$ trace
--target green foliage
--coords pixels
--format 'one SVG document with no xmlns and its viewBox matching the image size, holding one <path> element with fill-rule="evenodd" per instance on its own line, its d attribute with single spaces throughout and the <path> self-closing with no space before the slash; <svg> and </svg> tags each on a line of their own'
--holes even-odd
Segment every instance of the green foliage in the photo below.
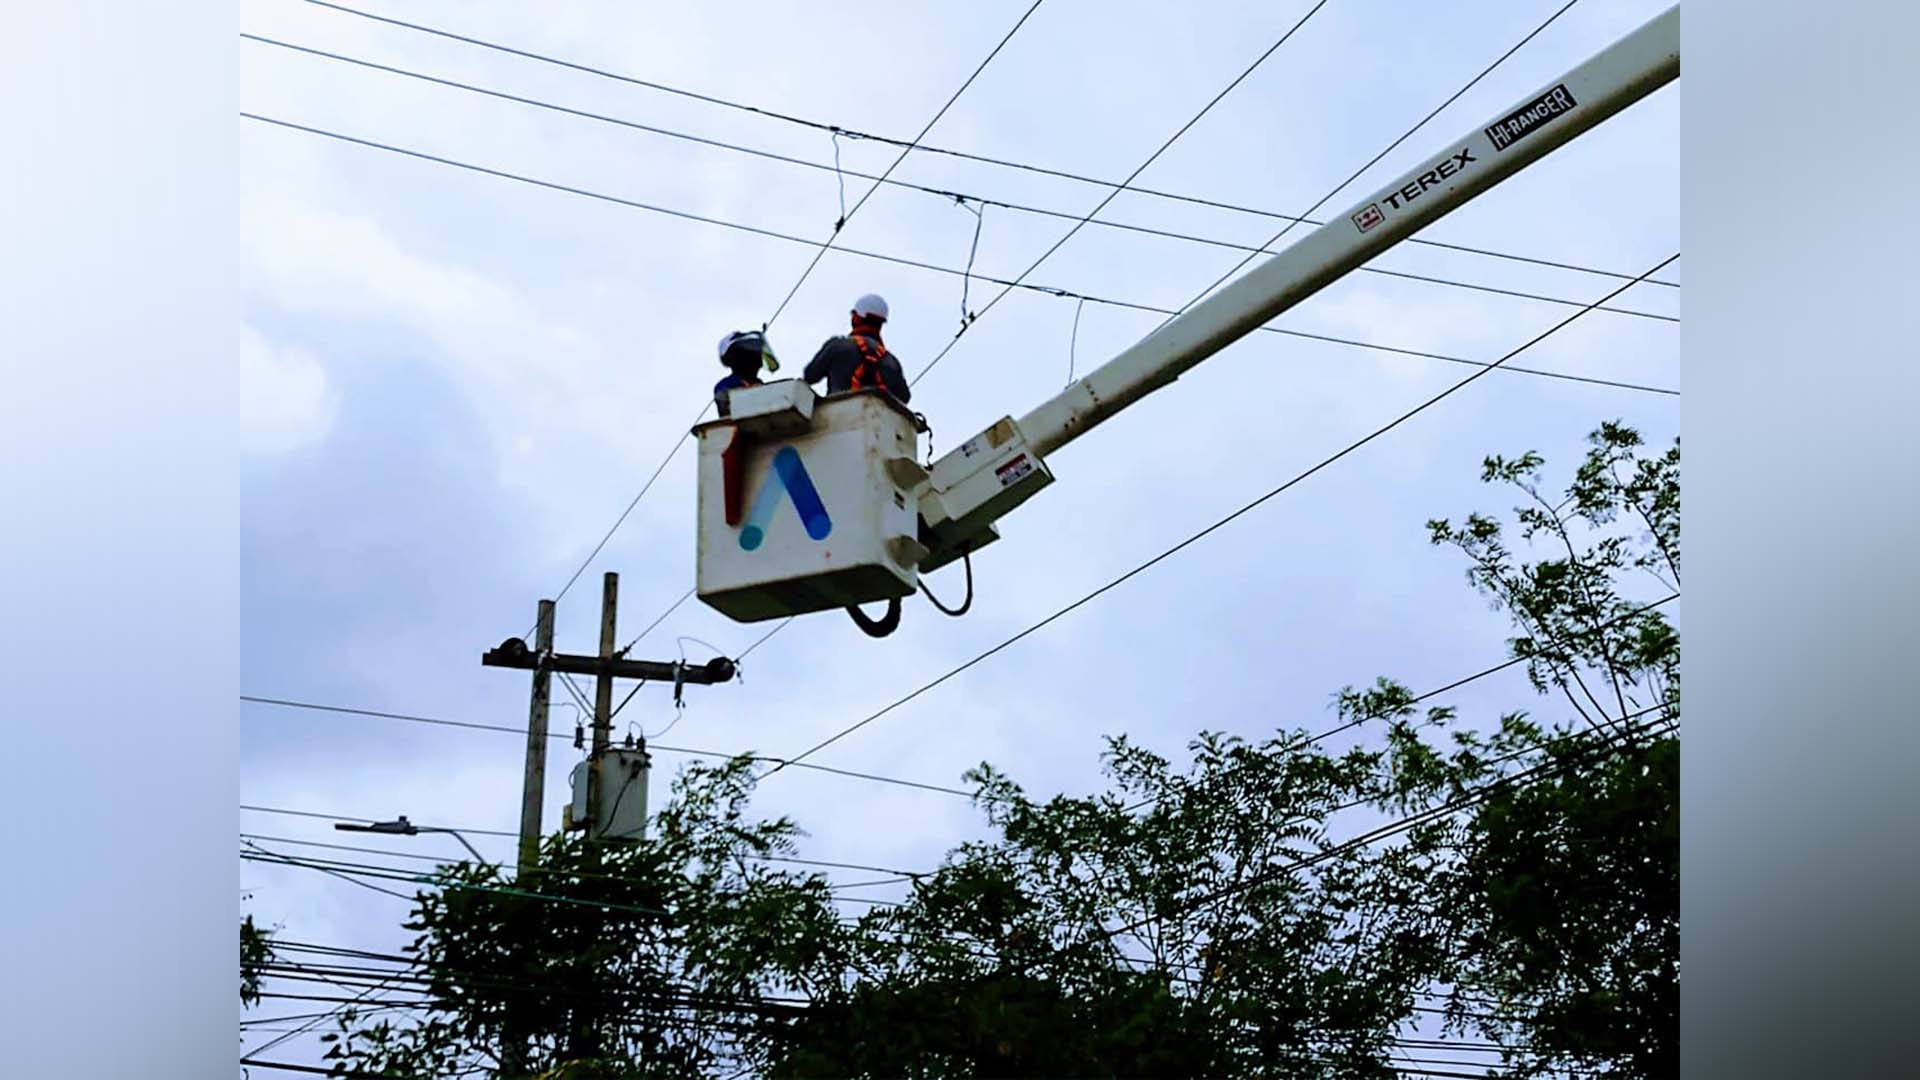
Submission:
<svg viewBox="0 0 1920 1080">
<path fill-rule="evenodd" d="M 1679 443 L 1657 457 L 1642 456 L 1638 433 L 1611 422 L 1589 436 L 1590 449 L 1559 505 L 1539 494 L 1540 457 L 1487 458 L 1483 479 L 1517 488 L 1528 500 L 1515 510 L 1522 540 L 1551 552 L 1530 562 L 1506 547 L 1500 524 L 1476 513 L 1458 528 L 1443 520 L 1428 524 L 1432 541 L 1457 547 L 1469 557 L 1472 584 L 1513 615 L 1522 632 L 1511 644 L 1539 691 L 1559 694 L 1588 729 L 1544 731 L 1513 715 L 1484 749 L 1473 744 L 1447 758 L 1395 744 L 1400 785 L 1412 791 L 1458 788 L 1521 767 L 1538 773 L 1525 783 L 1494 787 L 1468 819 L 1417 829 L 1413 842 L 1447 854 L 1402 864 L 1398 871 L 1438 899 L 1448 913 L 1450 1022 L 1523 1049 L 1509 1055 L 1509 1065 L 1526 1070 L 1607 1066 L 1615 1075 L 1652 1078 L 1678 1075 L 1678 801 L 1679 635 L 1663 615 L 1624 591 L 1640 579 L 1677 592 L 1680 578 Z M 1648 727 L 1653 733 L 1629 738 L 1630 729 Z"/>
<path fill-rule="evenodd" d="M 1429 539 L 1466 555 L 1470 583 L 1515 622 L 1512 651 L 1559 725 L 1516 708 L 1477 726 L 1387 678 L 1334 697 L 1340 730 L 1361 729 L 1360 748 L 1335 753 L 1300 729 L 1257 740 L 1200 732 L 1183 768 L 1121 736 L 1106 740 L 1103 792 L 1037 799 L 987 762 L 966 774 L 992 835 L 956 848 L 897 905 L 842 922 L 822 877 L 768 869 L 762 857 L 793 852 L 794 823 L 750 819 L 747 761 L 684 770 L 647 843 L 614 847 L 557 835 L 542 847 L 539 866 L 516 878 L 491 865 L 446 867 L 448 886 L 421 893 L 412 923 L 418 975 L 436 1007 L 412 1022 L 345 1017 L 331 1057 L 339 1069 L 433 1078 L 473 1071 L 546 1080 L 704 1075 L 929 1077 L 1255 1075 L 1340 1078 L 1397 1076 L 1394 1039 L 1437 1020 L 1419 1002 L 1443 1001 L 1442 1024 L 1509 1045 L 1508 1069 L 1652 1078 L 1677 1073 L 1679 633 L 1654 602 L 1679 588 L 1679 447 L 1650 457 L 1631 428 L 1604 424 L 1559 503 L 1543 497 L 1541 456 L 1488 457 L 1482 478 L 1523 493 L 1509 524 L 1485 513 L 1427 523 Z"/>
<path fill-rule="evenodd" d="M 764 856 L 793 853 L 797 829 L 790 821 L 748 821 L 751 762 L 740 758 L 717 767 L 691 766 L 675 782 L 674 799 L 656 816 L 647 842 L 609 845 L 562 834 L 544 842 L 538 866 L 515 878 L 497 866 L 465 863 L 442 868 L 449 886 L 420 893 L 410 928 L 420 934 L 412 946 L 425 995 L 439 1003 L 420 1022 L 343 1016 L 331 1057 L 344 1069 L 427 1078 L 480 1066 L 505 1076 L 634 1078 L 697 1075 L 757 1051 L 773 1018 L 788 1010 L 764 999 L 816 994 L 839 930 L 823 879 L 767 869 Z"/>
<path fill-rule="evenodd" d="M 270 932 L 260 929 L 249 914 L 243 918 L 239 926 L 240 988 L 240 999 L 244 1006 L 251 1007 L 260 1001 L 260 980 L 263 967 L 273 962 L 274 958 Z"/>
</svg>

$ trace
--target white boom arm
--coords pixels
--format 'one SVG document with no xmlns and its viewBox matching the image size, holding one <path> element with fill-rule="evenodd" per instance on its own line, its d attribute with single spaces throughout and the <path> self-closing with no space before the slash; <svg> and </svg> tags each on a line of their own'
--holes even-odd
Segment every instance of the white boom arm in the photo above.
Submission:
<svg viewBox="0 0 1920 1080">
<path fill-rule="evenodd" d="M 1007 417 L 936 462 L 919 505 L 930 550 L 919 569 L 931 570 L 996 538 L 993 522 L 1052 481 L 1044 457 L 1445 214 L 1677 77 L 1679 70 L 1679 9 L 1675 6 L 1500 114 L 1176 318 L 1014 422 Z"/>
</svg>

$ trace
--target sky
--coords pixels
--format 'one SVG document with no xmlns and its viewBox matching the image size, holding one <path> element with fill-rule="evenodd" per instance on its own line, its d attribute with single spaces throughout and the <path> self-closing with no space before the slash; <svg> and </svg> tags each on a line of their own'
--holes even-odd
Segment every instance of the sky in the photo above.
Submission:
<svg viewBox="0 0 1920 1080">
<path fill-rule="evenodd" d="M 496 725 L 525 724 L 527 676 L 480 666 L 480 652 L 527 629 L 659 466 L 719 379 L 715 340 L 768 319 L 814 254 L 810 247 L 241 119 L 242 693 Z M 1661 445 L 1678 434 L 1678 396 L 1497 371 L 1211 536 L 820 752 L 818 763 L 949 786 L 987 760 L 1037 795 L 1098 790 L 1102 737 L 1119 734 L 1175 757 L 1201 728 L 1248 736 L 1327 725 L 1338 689 L 1390 675 L 1419 692 L 1504 660 L 1508 623 L 1468 586 L 1459 554 L 1427 545 L 1424 522 L 1512 503 L 1477 480 L 1484 455 L 1539 450 L 1565 479 L 1590 429 L 1619 418 Z M 1256 332 L 1048 460 L 1057 483 L 1001 523 L 1002 540 L 975 558 L 975 605 L 956 621 L 913 599 L 892 638 L 870 640 L 838 612 L 801 618 L 746 658 L 740 682 L 690 690 L 678 715 L 665 688 L 643 687 L 616 724 L 683 747 L 790 755 L 866 716 L 1102 585 L 1472 372 L 1444 361 Z M 899 139 L 919 132 L 1031 2 L 957 4 L 527 5 L 367 0 L 366 9 L 603 70 Z M 1561 7 L 1564 0 L 1437 5 L 1331 0 L 1139 176 L 1139 186 L 1271 211 L 1303 212 Z M 243 111 L 662 208 L 820 241 L 842 212 L 836 175 L 247 41 L 239 49 Z M 1312 4 L 1044 2 L 926 136 L 930 145 L 1117 181 L 1130 173 L 1309 10 Z M 517 827 L 525 740 L 512 735 L 248 703 L 242 708 L 242 804 L 499 831 Z M 1680 84 L 1672 84 L 1421 233 L 1424 238 L 1634 275 L 1678 252 Z M 878 174 L 899 149 L 445 39 L 295 0 L 246 0 L 242 31 L 663 129 Z M 1155 327 L 1159 316 L 1018 290 L 980 316 L 914 392 L 939 452 L 1038 403 Z M 1281 328 L 1489 362 L 1565 317 L 1567 305 L 1357 272 L 1275 321 Z M 807 857 L 920 870 L 983 829 L 978 813 L 952 796 L 790 768 L 766 781 L 755 807 L 800 822 Z M 594 650 L 600 573 L 618 572 L 623 643 L 693 584 L 694 455 L 684 446 L 557 607 L 561 650 Z M 962 278 L 832 250 L 770 327 L 778 354 L 797 369 L 869 290 L 889 300 L 888 345 L 918 372 L 961 327 Z M 1663 10 L 1664 3 L 1580 1 L 1322 208 L 1337 211 Z M 1177 308 L 1240 260 L 1239 251 L 1095 225 L 1081 229 L 1028 280 L 1101 298 Z M 294 938 L 381 950 L 403 943 L 406 903 L 319 873 L 243 863 L 244 908 Z M 1680 389 L 1676 322 L 1595 311 L 1513 361 L 1544 370 Z M 835 245 L 957 268 L 967 264 L 976 216 L 949 198 L 887 186 L 854 213 Z M 910 184 L 1083 215 L 1107 194 L 1100 186 L 916 151 L 892 175 Z M 1589 303 L 1621 283 L 1599 275 L 1402 243 L 1372 266 Z M 1124 192 L 1097 219 L 1257 245 L 1281 228 L 1272 218 Z M 636 646 L 635 657 L 736 655 L 764 633 L 688 601 Z M 1012 279 L 1073 223 L 988 205 L 973 269 Z M 1448 697 L 1471 718 L 1523 707 L 1563 720 L 1514 670 Z M 242 832 L 334 843 L 328 820 L 246 812 Z M 545 821 L 555 827 L 576 753 L 559 741 L 549 751 Z M 1611 306 L 1677 317 L 1682 289 L 1642 284 Z M 452 838 L 426 836 L 369 845 L 457 859 Z M 685 756 L 656 754 L 655 803 Z M 929 583 L 951 605 L 963 590 L 957 567 Z M 966 304 L 977 313 L 998 290 L 974 280 Z M 510 839 L 474 836 L 491 857 L 511 857 Z M 313 1044 L 292 1040 L 276 1056 L 311 1061 Z M 869 184 L 845 178 L 848 208 Z"/>
</svg>

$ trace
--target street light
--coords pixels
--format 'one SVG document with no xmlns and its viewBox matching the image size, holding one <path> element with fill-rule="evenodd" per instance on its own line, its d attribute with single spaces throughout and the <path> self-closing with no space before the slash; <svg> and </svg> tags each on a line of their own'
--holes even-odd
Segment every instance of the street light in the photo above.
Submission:
<svg viewBox="0 0 1920 1080">
<path fill-rule="evenodd" d="M 400 815 L 395 821 L 367 823 L 335 822 L 334 829 L 341 831 L 413 836 L 423 833 L 442 833 L 452 835 L 463 844 L 481 865 L 491 865 L 457 829 L 439 827 L 426 827 L 415 825 L 404 815 Z"/>
</svg>

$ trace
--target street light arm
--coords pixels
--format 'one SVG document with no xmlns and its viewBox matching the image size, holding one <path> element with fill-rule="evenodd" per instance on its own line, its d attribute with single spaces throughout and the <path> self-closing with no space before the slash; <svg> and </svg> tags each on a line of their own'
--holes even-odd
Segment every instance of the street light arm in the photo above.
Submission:
<svg viewBox="0 0 1920 1080">
<path fill-rule="evenodd" d="M 482 865 L 493 865 L 457 830 L 451 828 L 414 825 L 404 814 L 392 822 L 359 823 L 339 822 L 333 826 L 338 831 L 366 832 L 388 835 L 417 835 L 423 833 L 443 833 L 453 835 L 472 855 L 475 861 Z"/>
<path fill-rule="evenodd" d="M 491 865 L 487 859 L 479 853 L 469 841 L 459 831 L 449 828 L 423 827 L 418 829 L 419 832 L 429 832 L 444 833 L 452 835 L 471 853 L 476 861 L 482 865 Z"/>
</svg>

